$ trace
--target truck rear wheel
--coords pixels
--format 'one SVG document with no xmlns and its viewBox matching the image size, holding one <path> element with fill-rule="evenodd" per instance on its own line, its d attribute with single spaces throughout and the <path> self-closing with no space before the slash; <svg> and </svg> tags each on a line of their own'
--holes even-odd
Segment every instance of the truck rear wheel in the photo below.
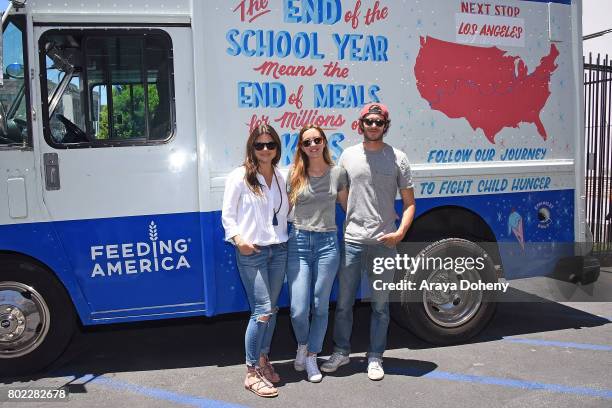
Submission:
<svg viewBox="0 0 612 408">
<path fill-rule="evenodd" d="M 0 259 L 0 376 L 13 376 L 31 373 L 43 369 L 59 357 L 67 346 L 74 332 L 76 325 L 74 310 L 64 289 L 54 277 L 46 269 L 32 261 L 14 257 L 4 258 Z"/>
<path fill-rule="evenodd" d="M 412 275 L 410 270 L 395 279 L 415 282 L 415 289 L 402 291 L 400 297 L 392 306 L 393 318 L 403 327 L 408 329 L 418 337 L 433 344 L 444 345 L 454 344 L 467 341 L 482 331 L 493 317 L 496 307 L 494 292 L 470 289 L 461 290 L 459 284 L 462 280 L 474 283 L 480 281 L 487 283 L 497 282 L 494 262 L 484 249 L 474 242 L 459 238 L 450 238 L 435 242 L 420 251 L 415 258 L 459 258 L 463 257 L 482 258 L 484 267 L 479 270 L 475 268 L 466 268 L 462 274 L 456 274 L 454 270 L 432 267 L 419 267 Z M 421 282 L 425 282 L 430 286 L 435 283 L 449 283 L 456 282 L 458 290 L 441 290 L 421 288 Z"/>
</svg>

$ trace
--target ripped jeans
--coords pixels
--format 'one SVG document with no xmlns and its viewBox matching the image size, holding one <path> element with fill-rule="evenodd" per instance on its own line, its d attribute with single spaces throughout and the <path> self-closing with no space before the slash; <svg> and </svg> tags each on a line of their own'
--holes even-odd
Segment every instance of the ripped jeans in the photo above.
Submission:
<svg viewBox="0 0 612 408">
<path fill-rule="evenodd" d="M 267 246 L 259 247 L 261 252 L 245 256 L 236 249 L 236 257 L 239 273 L 246 292 L 251 310 L 251 316 L 246 330 L 245 337 L 246 365 L 251 366 L 259 366 L 259 355 L 264 354 L 269 354 L 270 346 L 276 323 L 277 301 L 285 278 L 287 259 L 287 243 L 283 243 Z M 261 318 L 269 317 L 267 321 Z"/>
</svg>

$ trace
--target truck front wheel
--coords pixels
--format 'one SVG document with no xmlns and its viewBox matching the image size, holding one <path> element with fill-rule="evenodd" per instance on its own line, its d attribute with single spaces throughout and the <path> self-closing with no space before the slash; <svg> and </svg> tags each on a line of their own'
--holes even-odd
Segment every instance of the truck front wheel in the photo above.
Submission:
<svg viewBox="0 0 612 408">
<path fill-rule="evenodd" d="M 32 261 L 14 257 L 9 258 L 4 257 L 0 259 L 0 376 L 14 376 L 31 373 L 44 368 L 57 359 L 67 346 L 74 332 L 76 325 L 74 310 L 64 289 L 46 269 Z"/>
<path fill-rule="evenodd" d="M 480 282 L 485 283 L 497 282 L 494 262 L 484 249 L 476 243 L 460 238 L 450 238 L 435 242 L 421 250 L 415 258 L 432 260 L 429 264 L 422 265 L 397 277 L 407 282 L 413 282 L 412 286 L 402 291 L 400 297 L 393 305 L 393 317 L 403 327 L 409 330 L 418 337 L 433 344 L 446 345 L 464 342 L 481 332 L 493 316 L 496 308 L 495 292 L 475 289 L 462 289 L 462 281 L 464 286 Z M 479 263 L 472 267 L 457 266 L 461 263 L 455 263 L 453 268 L 442 267 L 433 260 L 437 259 L 478 259 Z"/>
</svg>

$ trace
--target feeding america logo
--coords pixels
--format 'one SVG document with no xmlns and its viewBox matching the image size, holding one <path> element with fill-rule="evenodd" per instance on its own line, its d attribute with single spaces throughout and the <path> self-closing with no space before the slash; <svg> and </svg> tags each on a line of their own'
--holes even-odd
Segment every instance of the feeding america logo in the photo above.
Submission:
<svg viewBox="0 0 612 408">
<path fill-rule="evenodd" d="M 129 275 L 148 272 L 171 271 L 191 268 L 187 258 L 191 238 L 184 238 L 173 240 L 159 240 L 157 226 L 153 221 L 148 225 L 149 241 L 134 242 L 91 246 L 90 251 L 91 259 L 94 263 L 90 278 L 109 277 L 116 275 Z"/>
</svg>

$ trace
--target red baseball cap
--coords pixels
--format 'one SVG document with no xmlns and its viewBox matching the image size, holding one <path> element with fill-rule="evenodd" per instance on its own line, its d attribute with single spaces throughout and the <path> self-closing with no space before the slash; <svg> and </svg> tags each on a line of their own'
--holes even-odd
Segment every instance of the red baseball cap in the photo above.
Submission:
<svg viewBox="0 0 612 408">
<path fill-rule="evenodd" d="M 378 114 L 383 116 L 387 121 L 389 118 L 389 112 L 387 108 L 384 104 L 378 103 L 369 103 L 364 106 L 360 112 L 359 116 L 360 120 L 369 114 Z"/>
</svg>

